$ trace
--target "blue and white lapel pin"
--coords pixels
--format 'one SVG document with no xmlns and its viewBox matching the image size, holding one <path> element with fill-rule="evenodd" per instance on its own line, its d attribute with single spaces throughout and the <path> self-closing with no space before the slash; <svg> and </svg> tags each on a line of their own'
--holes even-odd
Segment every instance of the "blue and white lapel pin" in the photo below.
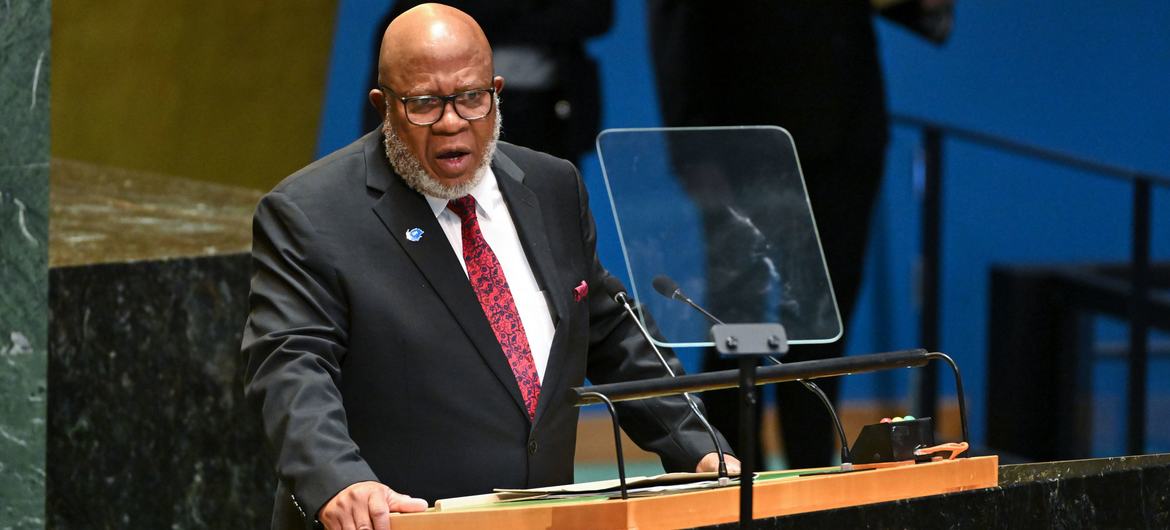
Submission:
<svg viewBox="0 0 1170 530">
<path fill-rule="evenodd" d="M 410 229 L 406 231 L 405 235 L 408 240 L 412 242 L 417 242 L 423 237 L 424 231 L 420 228 L 416 227 Z"/>
</svg>

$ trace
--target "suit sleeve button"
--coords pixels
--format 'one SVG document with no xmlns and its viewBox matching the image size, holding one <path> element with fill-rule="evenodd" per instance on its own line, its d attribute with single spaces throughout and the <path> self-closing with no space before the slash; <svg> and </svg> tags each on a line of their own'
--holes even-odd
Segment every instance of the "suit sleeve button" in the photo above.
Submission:
<svg viewBox="0 0 1170 530">
<path fill-rule="evenodd" d="M 528 451 L 529 455 L 535 455 L 538 450 L 538 443 L 534 440 L 530 440 L 528 444 Z"/>
</svg>

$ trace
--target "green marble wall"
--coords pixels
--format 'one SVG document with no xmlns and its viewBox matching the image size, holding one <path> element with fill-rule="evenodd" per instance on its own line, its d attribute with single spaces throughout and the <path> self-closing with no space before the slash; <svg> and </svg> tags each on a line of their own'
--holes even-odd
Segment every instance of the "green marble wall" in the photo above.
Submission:
<svg viewBox="0 0 1170 530">
<path fill-rule="evenodd" d="M 49 162 L 49 74 L 50 0 L 19 0 L 0 3 L 0 527 L 16 529 L 44 528 L 45 507 L 45 442 L 48 293 L 47 287 Z"/>
</svg>

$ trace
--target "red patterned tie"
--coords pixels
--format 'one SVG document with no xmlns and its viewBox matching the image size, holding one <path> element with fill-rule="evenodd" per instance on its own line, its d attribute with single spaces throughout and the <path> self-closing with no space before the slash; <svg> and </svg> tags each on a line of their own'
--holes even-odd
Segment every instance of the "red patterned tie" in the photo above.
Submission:
<svg viewBox="0 0 1170 530">
<path fill-rule="evenodd" d="M 462 221 L 462 237 L 463 255 L 471 285 L 517 380 L 530 420 L 534 418 L 540 390 L 540 383 L 528 340 L 505 275 L 496 256 L 484 238 L 478 222 L 474 198 L 468 195 L 451 201 L 448 206 Z"/>
</svg>

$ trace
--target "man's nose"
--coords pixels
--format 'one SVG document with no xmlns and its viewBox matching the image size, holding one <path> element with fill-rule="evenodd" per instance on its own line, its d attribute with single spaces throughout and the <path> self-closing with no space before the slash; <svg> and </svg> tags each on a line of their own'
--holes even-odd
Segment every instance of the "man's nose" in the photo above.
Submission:
<svg viewBox="0 0 1170 530">
<path fill-rule="evenodd" d="M 462 131 L 470 125 L 469 121 L 463 118 L 458 114 L 453 101 L 449 101 L 444 104 L 443 113 L 438 121 L 431 125 L 433 132 L 444 134 L 452 134 Z"/>
</svg>

